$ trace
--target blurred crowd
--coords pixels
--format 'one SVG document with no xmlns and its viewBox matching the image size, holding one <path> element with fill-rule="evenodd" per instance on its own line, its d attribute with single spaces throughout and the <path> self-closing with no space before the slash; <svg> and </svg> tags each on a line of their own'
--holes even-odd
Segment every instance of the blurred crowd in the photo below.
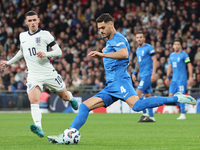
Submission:
<svg viewBox="0 0 200 150">
<path fill-rule="evenodd" d="M 103 13 L 110 13 L 113 17 L 116 30 L 126 36 L 131 46 L 131 52 L 129 57 L 130 61 L 128 71 L 131 75 L 135 67 L 136 57 L 136 49 L 138 46 L 135 39 L 135 34 L 138 30 L 143 31 L 147 43 L 151 44 L 155 49 L 158 62 L 158 67 L 156 75 L 156 81 L 151 85 L 156 89 L 155 93 L 160 94 L 160 89 L 168 89 L 168 85 L 165 84 L 167 65 L 169 56 L 173 51 L 172 45 L 174 39 L 179 38 L 182 42 L 182 50 L 189 54 L 193 67 L 193 75 L 194 83 L 187 88 L 200 88 L 200 2 L 197 0 L 31 0 L 1 0 L 0 5 L 0 60 L 8 60 L 12 58 L 20 48 L 19 37 L 19 33 L 26 31 L 27 29 L 24 22 L 25 18 L 25 13 L 30 10 L 34 10 L 38 13 L 40 20 L 40 28 L 49 31 L 55 38 L 63 53 L 61 57 L 49 58 L 55 68 L 61 75 L 69 90 L 74 90 L 79 87 L 92 86 L 94 90 L 98 90 L 102 88 L 106 81 L 102 59 L 96 58 L 91 58 L 86 55 L 92 50 L 101 51 L 105 45 L 106 41 L 101 38 L 94 20 Z M 5 69 L 1 69 L 0 76 L 0 90 L 4 89 L 9 91 L 26 89 L 26 64 L 23 58 L 20 61 Z M 140 80 L 138 75 L 138 81 L 133 84 L 136 88 Z"/>
</svg>

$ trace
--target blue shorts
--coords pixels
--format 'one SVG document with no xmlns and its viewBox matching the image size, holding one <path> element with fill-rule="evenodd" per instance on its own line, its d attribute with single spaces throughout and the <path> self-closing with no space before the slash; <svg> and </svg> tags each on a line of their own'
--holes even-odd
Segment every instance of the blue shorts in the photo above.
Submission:
<svg viewBox="0 0 200 150">
<path fill-rule="evenodd" d="M 125 78 L 123 79 L 122 79 L 108 83 L 105 88 L 98 93 L 93 96 L 94 97 L 101 97 L 104 102 L 106 106 L 107 107 L 111 105 L 111 104 L 118 100 L 122 100 L 124 101 L 128 98 L 134 95 L 138 95 L 133 87 L 131 78 Z"/>
<path fill-rule="evenodd" d="M 137 88 L 137 90 L 139 90 L 143 91 L 144 94 L 148 93 L 152 93 L 153 91 L 151 85 L 152 85 L 151 80 L 151 76 L 144 76 L 146 77 L 141 77 L 140 82 Z"/>
<path fill-rule="evenodd" d="M 185 94 L 187 89 L 187 80 L 183 80 L 185 81 L 171 81 L 171 83 L 169 89 L 169 93 L 175 94 L 177 92 L 182 92 L 180 93 Z"/>
</svg>

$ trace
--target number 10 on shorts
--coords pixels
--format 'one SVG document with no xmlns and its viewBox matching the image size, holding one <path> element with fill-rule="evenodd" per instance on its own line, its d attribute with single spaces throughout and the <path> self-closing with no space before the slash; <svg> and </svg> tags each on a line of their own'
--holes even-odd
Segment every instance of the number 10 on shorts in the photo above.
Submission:
<svg viewBox="0 0 200 150">
<path fill-rule="evenodd" d="M 58 77 L 56 78 L 55 79 L 59 85 L 62 83 L 62 80 L 60 76 L 56 76 Z"/>
</svg>

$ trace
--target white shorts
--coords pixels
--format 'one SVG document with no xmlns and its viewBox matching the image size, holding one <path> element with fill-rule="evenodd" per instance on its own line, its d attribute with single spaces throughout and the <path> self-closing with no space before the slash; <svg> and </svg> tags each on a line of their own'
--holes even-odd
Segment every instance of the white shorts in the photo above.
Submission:
<svg viewBox="0 0 200 150">
<path fill-rule="evenodd" d="M 43 90 L 43 84 L 44 84 L 49 87 L 49 90 L 53 92 L 59 92 L 63 91 L 66 87 L 66 86 L 60 75 L 55 70 L 49 73 L 44 74 L 38 73 L 39 74 L 35 73 L 28 73 L 27 80 L 27 85 L 26 83 L 27 88 L 27 92 L 28 94 L 37 86 L 39 86 L 42 92 Z"/>
</svg>

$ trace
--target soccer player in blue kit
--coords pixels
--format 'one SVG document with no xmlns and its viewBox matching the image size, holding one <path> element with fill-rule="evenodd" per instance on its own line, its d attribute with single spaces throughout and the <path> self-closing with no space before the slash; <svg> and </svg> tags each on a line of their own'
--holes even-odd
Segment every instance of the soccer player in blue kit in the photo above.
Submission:
<svg viewBox="0 0 200 150">
<path fill-rule="evenodd" d="M 134 111 L 140 111 L 149 108 L 160 106 L 166 103 L 178 102 L 183 103 L 187 103 L 195 105 L 197 101 L 193 97 L 184 95 L 180 93 L 176 93 L 174 97 L 150 97 L 143 100 L 139 100 L 139 98 L 136 92 L 133 87 L 131 78 L 126 69 L 129 63 L 129 58 L 130 48 L 129 44 L 127 40 L 121 33 L 117 32 L 114 26 L 114 22 L 111 15 L 107 13 L 104 13 L 96 19 L 97 26 L 102 36 L 107 39 L 106 47 L 102 49 L 102 53 L 97 51 L 91 51 L 88 55 L 92 57 L 98 57 L 102 58 L 103 56 L 103 61 L 105 70 L 106 78 L 106 87 L 98 93 L 92 97 L 82 103 L 79 107 L 79 113 L 74 119 L 70 127 L 79 130 L 87 120 L 88 115 L 91 110 L 101 107 L 107 107 L 119 99 L 126 102 Z M 57 136 L 49 136 L 47 137 L 51 144 L 52 143 L 63 144 L 62 135 Z"/>
<path fill-rule="evenodd" d="M 190 59 L 187 53 L 181 50 L 181 44 L 180 40 L 175 40 L 173 46 L 175 52 L 171 53 L 169 57 L 167 73 L 167 78 L 165 81 L 166 84 L 169 84 L 169 77 L 173 69 L 172 80 L 169 89 L 169 96 L 173 96 L 176 92 L 180 92 L 183 94 L 185 94 L 187 89 L 187 78 L 186 63 L 188 68 L 189 74 L 189 83 L 192 83 L 193 81 L 192 75 L 193 69 Z M 183 103 L 176 103 L 179 105 L 181 114 L 177 119 L 179 120 L 182 119 L 186 119 L 185 114 L 185 104 Z"/>
<path fill-rule="evenodd" d="M 136 74 L 139 68 L 140 75 L 140 82 L 136 90 L 137 93 L 141 101 L 142 100 L 143 100 L 145 95 L 145 98 L 153 96 L 151 94 L 153 91 L 151 85 L 152 82 L 155 81 L 155 77 L 157 66 L 157 59 L 156 57 L 154 48 L 149 44 L 145 43 L 145 38 L 142 32 L 138 32 L 136 35 L 136 41 L 139 46 L 136 51 L 137 59 L 138 61 L 135 70 L 132 74 L 132 79 L 134 83 L 136 80 Z M 153 108 L 148 108 L 148 114 L 146 110 L 146 109 L 143 110 L 143 114 L 138 122 L 155 122 L 155 120 L 153 112 Z M 144 96 L 142 96 L 142 93 L 144 93 Z"/>
</svg>

